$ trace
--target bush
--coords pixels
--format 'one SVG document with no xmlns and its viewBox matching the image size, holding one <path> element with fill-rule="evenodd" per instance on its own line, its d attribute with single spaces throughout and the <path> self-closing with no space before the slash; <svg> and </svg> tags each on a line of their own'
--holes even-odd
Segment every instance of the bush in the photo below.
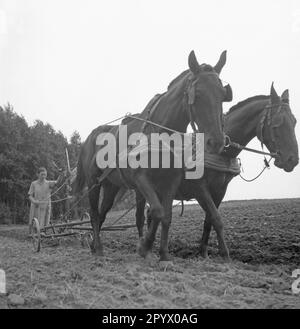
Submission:
<svg viewBox="0 0 300 329">
<path fill-rule="evenodd" d="M 0 202 L 0 224 L 11 224 L 12 222 L 12 215 L 10 209 L 10 207 L 4 203 Z"/>
</svg>

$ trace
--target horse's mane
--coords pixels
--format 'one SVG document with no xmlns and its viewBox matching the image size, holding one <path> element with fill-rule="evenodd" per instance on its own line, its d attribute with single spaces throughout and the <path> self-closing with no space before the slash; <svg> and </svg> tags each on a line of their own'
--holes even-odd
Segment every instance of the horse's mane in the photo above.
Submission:
<svg viewBox="0 0 300 329">
<path fill-rule="evenodd" d="M 231 107 L 225 115 L 231 114 L 233 112 L 254 101 L 263 100 L 269 99 L 270 97 L 271 96 L 262 95 L 258 95 L 256 96 L 255 96 L 248 98 L 247 99 L 242 101 Z"/>
<path fill-rule="evenodd" d="M 188 69 L 184 71 L 170 82 L 168 86 L 168 90 L 176 84 L 181 80 L 182 80 L 191 72 L 190 69 Z M 150 100 L 143 112 L 146 111 L 155 104 L 155 102 L 164 94 L 157 94 Z M 203 72 L 214 72 L 214 68 L 210 65 L 206 64 L 201 64 L 200 67 L 200 71 Z M 126 124 L 130 123 L 130 122 L 135 119 L 129 117 L 122 120 L 122 124 Z M 133 115 L 139 117 L 141 114 L 142 113 L 138 113 Z"/>
<path fill-rule="evenodd" d="M 178 82 L 182 79 L 184 78 L 191 72 L 190 69 L 187 69 L 169 83 L 168 88 L 168 90 Z M 214 72 L 214 68 L 211 65 L 207 64 L 201 64 L 200 67 L 200 71 L 203 72 Z"/>
<path fill-rule="evenodd" d="M 189 73 L 190 71 L 191 70 L 187 69 L 169 83 L 168 88 L 168 90 L 175 84 Z"/>
</svg>

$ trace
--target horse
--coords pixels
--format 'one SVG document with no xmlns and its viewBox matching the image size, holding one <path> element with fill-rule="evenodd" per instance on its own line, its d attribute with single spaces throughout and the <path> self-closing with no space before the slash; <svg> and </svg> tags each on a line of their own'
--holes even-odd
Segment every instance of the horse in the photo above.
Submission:
<svg viewBox="0 0 300 329">
<path fill-rule="evenodd" d="M 170 257 L 168 249 L 168 233 L 171 220 L 172 202 L 183 175 L 183 168 L 121 168 L 117 165 L 115 170 L 112 170 L 101 184 L 97 184 L 97 180 L 107 169 L 101 170 L 97 164 L 97 152 L 102 148 L 95 145 L 95 137 L 98 132 L 109 132 L 118 135 L 118 127 L 104 126 L 99 129 L 94 130 L 83 145 L 79 157 L 77 168 L 76 189 L 78 194 L 87 183 L 89 190 L 89 196 L 91 215 L 91 222 L 93 229 L 93 242 L 91 247 L 92 253 L 103 257 L 103 248 L 99 233 L 107 213 L 111 208 L 115 197 L 121 186 L 129 187 L 139 191 L 143 197 L 149 202 L 152 222 L 146 235 L 138 247 L 138 253 L 145 258 L 151 255 L 152 248 L 158 226 L 161 222 L 162 227 L 160 249 L 160 261 L 169 261 Z M 193 50 L 188 57 L 189 68 L 171 82 L 166 92 L 154 102 L 154 106 L 147 107 L 137 118 L 148 120 L 143 122 L 137 119 L 129 120 L 127 127 L 128 136 L 133 133 L 140 132 L 149 134 L 153 132 L 163 132 L 170 135 L 169 129 L 175 130 L 180 133 L 185 133 L 189 122 L 195 130 L 197 124 L 199 130 L 205 134 L 204 142 L 206 150 L 211 153 L 219 153 L 223 150 L 225 143 L 223 127 L 223 111 L 222 106 L 224 101 L 231 101 L 232 93 L 230 85 L 223 87 L 219 75 L 226 62 L 226 51 L 222 53 L 217 64 L 213 66 L 206 64 L 199 65 Z M 103 188 L 103 199 L 98 212 L 100 188 Z M 159 122 L 160 128 L 152 125 Z"/>
<path fill-rule="evenodd" d="M 298 146 L 295 134 L 295 130 L 296 120 L 289 105 L 289 90 L 284 91 L 281 97 L 279 97 L 272 83 L 270 96 L 254 96 L 243 101 L 232 107 L 225 115 L 225 133 L 233 141 L 241 145 L 247 145 L 253 138 L 257 137 L 260 141 L 262 146 L 265 145 L 270 152 L 276 153 L 274 165 L 287 172 L 291 172 L 299 164 Z M 205 169 L 203 177 L 197 180 L 183 180 L 180 185 L 176 195 L 175 199 L 180 200 L 187 200 L 196 199 L 199 204 L 206 213 L 203 233 L 200 246 L 200 255 L 205 258 L 208 256 L 208 243 L 212 225 L 217 232 L 219 249 L 219 254 L 224 258 L 229 260 L 229 252 L 222 234 L 224 227 L 218 208 L 224 198 L 229 182 L 239 173 L 229 169 L 212 169 L 210 164 L 205 162 Z M 140 238 L 143 234 L 144 218 L 144 210 L 145 200 L 141 201 L 142 197 L 138 195 L 136 200 L 140 200 L 137 204 L 137 217 L 136 221 Z M 227 147 L 222 154 L 222 161 L 235 160 L 242 150 L 231 147 Z M 149 220 L 151 222 L 151 214 Z"/>
</svg>

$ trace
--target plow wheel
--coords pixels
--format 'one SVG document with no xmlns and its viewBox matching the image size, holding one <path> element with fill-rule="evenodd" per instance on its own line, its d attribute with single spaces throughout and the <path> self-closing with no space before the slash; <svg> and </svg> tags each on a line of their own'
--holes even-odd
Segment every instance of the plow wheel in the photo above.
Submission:
<svg viewBox="0 0 300 329">
<path fill-rule="evenodd" d="M 37 252 L 39 252 L 41 247 L 41 237 L 40 226 L 38 220 L 35 218 L 34 217 L 32 224 L 32 234 L 31 232 L 32 237 L 32 241 L 34 249 Z"/>
</svg>

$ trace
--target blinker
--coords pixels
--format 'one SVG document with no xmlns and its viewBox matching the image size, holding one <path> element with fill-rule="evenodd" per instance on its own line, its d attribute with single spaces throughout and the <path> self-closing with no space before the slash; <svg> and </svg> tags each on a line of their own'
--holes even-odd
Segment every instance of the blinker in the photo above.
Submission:
<svg viewBox="0 0 300 329">
<path fill-rule="evenodd" d="M 282 115 L 279 113 L 276 114 L 278 115 L 274 115 L 272 119 L 272 126 L 276 128 L 276 127 L 280 127 L 283 123 L 284 120 Z"/>
<path fill-rule="evenodd" d="M 225 95 L 226 93 L 224 101 L 227 102 L 231 102 L 233 98 L 233 92 L 231 86 L 228 84 L 224 87 L 225 91 Z"/>
</svg>

